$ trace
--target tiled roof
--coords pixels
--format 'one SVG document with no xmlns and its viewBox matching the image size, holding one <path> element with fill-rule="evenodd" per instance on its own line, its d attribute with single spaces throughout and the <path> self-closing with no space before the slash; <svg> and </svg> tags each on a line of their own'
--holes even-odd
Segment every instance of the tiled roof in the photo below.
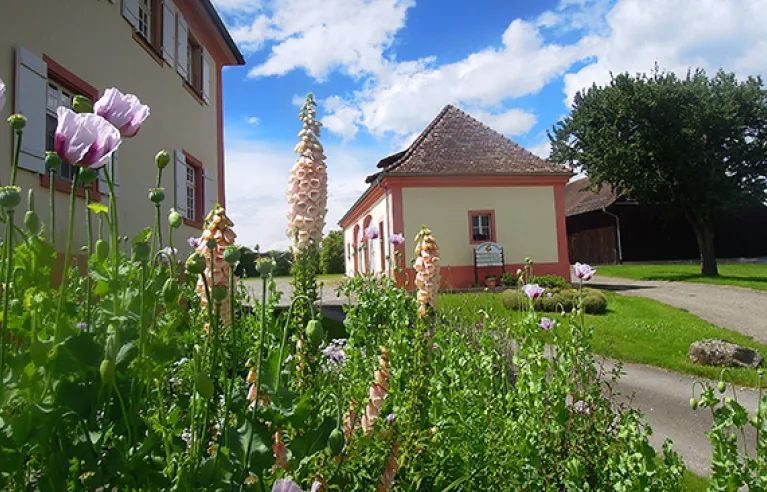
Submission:
<svg viewBox="0 0 767 492">
<path fill-rule="evenodd" d="M 389 174 L 473 174 L 480 175 L 503 174 L 572 174 L 570 169 L 541 159 L 504 136 L 452 105 L 447 105 L 406 150 L 382 159 L 377 166 L 383 170 L 369 177 L 366 182 L 371 182 L 382 173 Z"/>
<path fill-rule="evenodd" d="M 609 185 L 605 184 L 597 191 L 590 191 L 591 182 L 587 176 L 570 182 L 566 184 L 564 193 L 566 216 L 578 215 L 596 210 L 612 205 L 618 198 Z"/>
</svg>

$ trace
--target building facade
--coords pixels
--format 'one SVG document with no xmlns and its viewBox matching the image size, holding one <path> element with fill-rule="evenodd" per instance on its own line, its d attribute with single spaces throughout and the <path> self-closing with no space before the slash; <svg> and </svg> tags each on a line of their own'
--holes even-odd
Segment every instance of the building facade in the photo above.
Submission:
<svg viewBox="0 0 767 492">
<path fill-rule="evenodd" d="M 173 206 L 187 219 L 179 236 L 199 235 L 205 213 L 215 202 L 225 204 L 222 89 L 221 74 L 223 66 L 244 65 L 244 60 L 209 0 L 12 0 L 4 3 L 0 20 L 0 77 L 6 82 L 8 102 L 0 114 L 3 121 L 12 113 L 23 113 L 28 119 L 20 152 L 19 186 L 35 190 L 38 204 L 46 203 L 50 187 L 54 185 L 57 216 L 54 234 L 57 249 L 63 249 L 68 224 L 66 214 L 72 183 L 72 168 L 66 164 L 59 170 L 52 185 L 44 160 L 45 150 L 52 150 L 57 106 L 70 106 L 72 95 L 85 95 L 95 101 L 109 86 L 137 96 L 152 112 L 136 137 L 124 140 L 116 154 L 115 182 L 121 235 L 130 235 L 153 224 L 154 205 L 147 199 L 148 189 L 156 185 L 155 153 L 164 148 L 174 157 L 162 176 L 166 197 L 162 207 L 164 223 L 168 210 Z M 4 179 L 9 175 L 13 145 L 11 130 L 0 131 L 0 172 Z M 84 214 L 78 213 L 74 246 L 85 244 Z M 96 188 L 93 200 L 106 202 L 108 190 L 103 176 Z M 43 223 L 50 224 L 47 206 L 36 207 Z M 83 198 L 78 198 L 78 206 L 84 207 Z"/>
<path fill-rule="evenodd" d="M 527 257 L 534 258 L 536 275 L 555 274 L 570 279 L 565 224 L 564 186 L 572 175 L 570 171 L 540 159 L 455 107 L 447 105 L 407 150 L 383 159 L 377 166 L 382 170 L 368 178 L 370 186 L 339 222 L 344 231 L 347 276 L 365 273 L 392 275 L 395 265 L 404 271 L 399 280 L 413 279 L 414 238 L 423 223 L 432 230 L 440 246 L 442 288 L 464 288 L 482 282 L 487 274 L 501 275 L 502 267 L 482 267 L 475 273 L 474 252 L 478 244 L 493 242 L 503 248 L 505 272 L 513 272 L 523 267 Z M 392 244 L 391 237 L 396 234 L 403 234 L 406 243 L 400 245 Z"/>
</svg>

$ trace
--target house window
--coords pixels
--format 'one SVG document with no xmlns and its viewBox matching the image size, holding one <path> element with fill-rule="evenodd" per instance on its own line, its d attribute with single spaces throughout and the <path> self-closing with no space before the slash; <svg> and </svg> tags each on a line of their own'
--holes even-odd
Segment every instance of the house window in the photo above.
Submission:
<svg viewBox="0 0 767 492">
<path fill-rule="evenodd" d="M 71 102 L 73 94 L 56 83 L 49 81 L 47 90 L 46 111 L 46 151 L 54 151 L 55 133 L 58 124 L 57 115 L 57 109 L 60 105 L 71 109 Z M 74 175 L 74 168 L 70 163 L 63 162 L 59 167 L 56 173 L 56 179 L 66 182 L 71 183 Z"/>
<path fill-rule="evenodd" d="M 173 51 L 174 46 L 162 46 L 168 42 L 164 37 L 175 34 L 169 30 L 164 32 L 165 10 L 163 6 L 163 0 L 122 0 L 122 13 L 134 29 L 134 38 L 157 62 L 162 63 L 163 57 L 163 48 Z M 175 22 L 175 19 L 167 19 L 169 23 Z"/>
<path fill-rule="evenodd" d="M 186 187 L 187 191 L 186 195 L 187 199 L 187 218 L 191 220 L 198 220 L 197 213 L 197 174 L 196 169 L 191 166 L 187 165 L 186 172 Z"/>
<path fill-rule="evenodd" d="M 143 37 L 151 43 L 152 41 L 152 0 L 139 0 L 138 5 L 138 23 L 137 30 Z"/>
<path fill-rule="evenodd" d="M 495 242 L 495 232 L 494 213 L 491 211 L 469 211 L 470 223 L 470 243 L 474 244 L 484 242 Z"/>
<path fill-rule="evenodd" d="M 188 37 L 187 54 L 187 80 L 190 85 L 198 95 L 202 95 L 203 89 L 203 79 L 202 75 L 203 65 L 203 50 L 201 44 L 189 33 Z"/>
<path fill-rule="evenodd" d="M 176 155 L 176 208 L 184 218 L 186 224 L 195 227 L 202 227 L 205 209 L 213 207 L 207 203 L 215 201 L 213 196 L 205 197 L 211 188 L 208 177 L 204 173 L 201 161 L 183 150 L 177 150 Z"/>
</svg>

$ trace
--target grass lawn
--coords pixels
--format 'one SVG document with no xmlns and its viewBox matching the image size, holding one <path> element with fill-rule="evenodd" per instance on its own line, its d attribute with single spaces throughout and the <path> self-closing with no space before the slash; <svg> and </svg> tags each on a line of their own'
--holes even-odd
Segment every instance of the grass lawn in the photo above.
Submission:
<svg viewBox="0 0 767 492">
<path fill-rule="evenodd" d="M 737 286 L 762 290 L 767 290 L 767 264 L 735 264 L 719 265 L 719 277 L 705 277 L 700 274 L 700 267 L 696 264 L 665 264 L 663 265 L 612 265 L 597 267 L 598 275 L 646 280 L 682 281 Z"/>
<path fill-rule="evenodd" d="M 687 312 L 654 300 L 605 292 L 608 298 L 608 313 L 601 315 L 586 315 L 586 321 L 595 328 L 591 347 L 595 353 L 619 360 L 650 365 L 688 374 L 714 379 L 719 379 L 721 369 L 693 364 L 687 358 L 689 346 L 693 341 L 708 338 L 721 338 L 759 350 L 762 354 L 767 355 L 767 345 L 760 344 L 745 336 L 733 331 L 717 327 Z M 513 312 L 506 311 L 502 306 L 500 294 L 485 293 L 481 294 L 461 294 L 443 295 L 439 297 L 440 306 L 456 308 L 472 313 L 480 309 L 500 311 L 514 316 Z M 756 386 L 758 379 L 755 369 L 729 368 L 728 372 L 730 381 L 746 386 Z"/>
<path fill-rule="evenodd" d="M 689 471 L 686 471 L 682 480 L 682 490 L 689 492 L 702 492 L 707 491 L 710 483 L 708 479 L 697 475 Z"/>
</svg>

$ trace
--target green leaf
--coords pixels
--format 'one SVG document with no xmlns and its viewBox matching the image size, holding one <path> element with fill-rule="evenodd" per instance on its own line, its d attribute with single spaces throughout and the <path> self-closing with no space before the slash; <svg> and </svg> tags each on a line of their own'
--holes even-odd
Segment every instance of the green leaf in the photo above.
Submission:
<svg viewBox="0 0 767 492">
<path fill-rule="evenodd" d="M 147 227 L 132 237 L 131 243 L 135 245 L 135 244 L 147 242 L 151 236 L 152 232 L 151 228 Z"/>
<path fill-rule="evenodd" d="M 180 345 L 177 343 L 168 343 L 158 340 L 150 344 L 147 348 L 148 355 L 151 360 L 158 364 L 168 363 L 180 359 L 182 355 L 182 351 Z"/>
<path fill-rule="evenodd" d="M 94 290 L 94 294 L 97 296 L 102 296 L 106 295 L 109 291 L 109 283 L 105 281 L 101 280 L 97 280 Z"/>
<path fill-rule="evenodd" d="M 290 443 L 289 448 L 294 459 L 299 462 L 305 458 L 325 448 L 329 436 L 336 424 L 334 417 L 326 417 L 317 428 L 308 431 L 294 438 Z"/>
<path fill-rule="evenodd" d="M 66 380 L 60 382 L 57 388 L 55 402 L 59 405 L 69 408 L 84 418 L 88 418 L 92 409 L 96 404 L 98 396 L 99 386 L 92 381 L 84 382 L 74 382 Z"/>
<path fill-rule="evenodd" d="M 123 371 L 130 363 L 137 356 L 139 351 L 134 342 L 131 341 L 122 345 L 118 351 L 116 358 L 116 365 Z"/>
<path fill-rule="evenodd" d="M 103 355 L 103 348 L 94 341 L 90 334 L 82 333 L 69 338 L 54 348 L 52 373 L 58 377 L 67 374 L 84 372 L 90 369 L 94 371 L 97 369 Z"/>
<path fill-rule="evenodd" d="M 88 205 L 88 208 L 95 213 L 98 214 L 102 213 L 105 214 L 108 212 L 108 208 L 106 205 L 99 203 L 92 203 Z"/>
<path fill-rule="evenodd" d="M 257 420 L 254 424 L 248 418 L 241 418 L 237 429 L 229 429 L 229 434 L 230 448 L 234 457 L 238 459 L 248 459 L 245 455 L 248 446 L 248 442 L 252 440 L 250 455 L 249 459 L 250 465 L 249 470 L 254 473 L 260 475 L 262 471 L 268 469 L 273 464 L 274 460 L 271 447 L 273 443 L 273 439 L 266 425 Z"/>
</svg>

